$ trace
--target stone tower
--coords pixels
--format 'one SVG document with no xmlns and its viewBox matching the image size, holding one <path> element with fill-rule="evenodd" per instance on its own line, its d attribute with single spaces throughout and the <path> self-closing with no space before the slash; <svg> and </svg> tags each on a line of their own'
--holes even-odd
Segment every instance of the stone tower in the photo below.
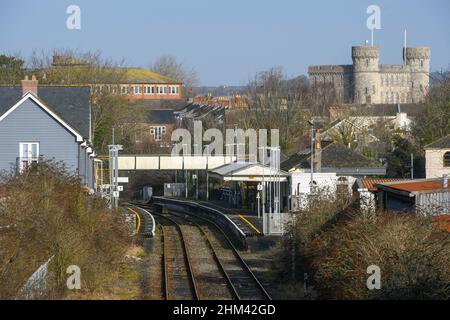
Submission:
<svg viewBox="0 0 450 320">
<path fill-rule="evenodd" d="M 375 46 L 354 46 L 352 49 L 353 71 L 353 99 L 355 103 L 365 104 L 366 103 L 380 103 L 379 98 L 380 83 L 379 48 Z"/>
<path fill-rule="evenodd" d="M 411 102 L 416 103 L 422 101 L 428 91 L 429 87 L 430 58 L 431 54 L 431 49 L 428 47 L 423 47 L 411 48 L 412 47 L 404 49 L 404 63 L 409 70 L 410 74 Z"/>
</svg>

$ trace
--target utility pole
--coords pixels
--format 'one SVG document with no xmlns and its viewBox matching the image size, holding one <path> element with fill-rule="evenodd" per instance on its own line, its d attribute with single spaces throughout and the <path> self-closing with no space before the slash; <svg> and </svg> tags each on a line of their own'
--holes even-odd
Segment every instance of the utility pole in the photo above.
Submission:
<svg viewBox="0 0 450 320">
<path fill-rule="evenodd" d="M 314 179 L 313 181 L 314 175 L 314 125 L 313 120 L 309 121 L 308 121 L 311 127 L 311 149 L 310 164 L 311 168 L 310 173 L 311 173 L 310 180 L 310 196 L 312 193 L 313 189 L 313 185 Z"/>
<path fill-rule="evenodd" d="M 410 160 L 411 164 L 411 179 L 414 179 L 414 166 L 413 153 L 411 153 L 410 158 L 411 156 Z"/>
<path fill-rule="evenodd" d="M 206 161 L 207 159 L 206 168 L 206 200 L 209 201 L 209 145 L 208 145 L 204 148 L 206 148 Z"/>
</svg>

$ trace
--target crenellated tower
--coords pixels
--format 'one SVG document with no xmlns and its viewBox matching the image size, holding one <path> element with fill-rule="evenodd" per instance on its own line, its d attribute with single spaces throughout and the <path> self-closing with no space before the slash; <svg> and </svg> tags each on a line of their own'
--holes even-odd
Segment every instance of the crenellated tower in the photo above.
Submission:
<svg viewBox="0 0 450 320">
<path fill-rule="evenodd" d="M 411 102 L 415 103 L 423 101 L 423 100 L 429 89 L 430 63 L 431 49 L 428 47 L 420 47 L 414 48 L 408 47 L 410 48 L 404 48 L 403 54 L 404 60 L 404 65 L 409 68 L 410 76 L 410 83 L 409 83 L 411 95 Z"/>
<path fill-rule="evenodd" d="M 353 73 L 353 86 L 354 90 L 353 101 L 360 104 L 371 103 L 379 103 L 380 78 L 379 69 L 379 48 L 375 46 L 354 46 L 352 49 Z"/>
</svg>

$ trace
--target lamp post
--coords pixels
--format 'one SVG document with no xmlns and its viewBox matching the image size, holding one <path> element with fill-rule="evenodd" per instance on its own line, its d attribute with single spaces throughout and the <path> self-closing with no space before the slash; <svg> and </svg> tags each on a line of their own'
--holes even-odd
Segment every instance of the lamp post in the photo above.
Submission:
<svg viewBox="0 0 450 320">
<path fill-rule="evenodd" d="M 185 167 L 185 163 L 184 159 L 185 155 L 187 152 L 187 144 L 183 144 L 183 167 L 185 175 L 185 198 L 188 198 L 188 176 L 187 171 Z"/>
</svg>

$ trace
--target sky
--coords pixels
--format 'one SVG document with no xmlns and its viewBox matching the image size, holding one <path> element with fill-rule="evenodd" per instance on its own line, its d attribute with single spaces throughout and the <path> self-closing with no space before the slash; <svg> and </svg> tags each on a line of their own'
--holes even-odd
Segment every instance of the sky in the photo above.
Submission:
<svg viewBox="0 0 450 320">
<path fill-rule="evenodd" d="M 374 42 L 381 50 L 381 64 L 400 64 L 402 60 L 403 30 L 407 28 L 408 46 L 428 46 L 432 48 L 431 67 L 433 71 L 450 68 L 450 1 L 446 0 L 345 0 L 337 1 L 313 0 L 309 1 L 289 0 L 169 0 L 122 1 L 112 0 L 0 0 L 0 53 L 18 53 L 26 59 L 34 52 L 73 49 L 80 51 L 100 51 L 103 57 L 118 61 L 124 59 L 128 66 L 147 67 L 158 57 L 167 54 L 175 55 L 178 60 L 196 69 L 202 85 L 244 85 L 258 72 L 280 65 L 289 78 L 307 73 L 308 65 L 325 64 L 351 64 L 351 45 L 363 45 L 371 36 L 365 22 L 369 16 L 366 12 L 368 5 L 380 6 L 381 29 L 374 32 Z M 66 24 L 69 14 L 65 12 L 70 5 L 79 5 L 81 16 L 81 29 L 68 29 Z"/>
</svg>

